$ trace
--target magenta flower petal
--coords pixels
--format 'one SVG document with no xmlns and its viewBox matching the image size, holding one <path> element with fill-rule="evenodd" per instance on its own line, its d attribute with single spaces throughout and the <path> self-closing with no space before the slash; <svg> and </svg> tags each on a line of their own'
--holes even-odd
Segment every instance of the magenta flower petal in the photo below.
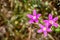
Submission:
<svg viewBox="0 0 60 40">
<path fill-rule="evenodd" d="M 50 15 L 49 13 L 49 20 L 51 20 L 53 18 L 51 13 Z"/>
<path fill-rule="evenodd" d="M 36 10 L 33 10 L 33 15 L 36 16 Z"/>
<path fill-rule="evenodd" d="M 42 31 L 41 29 L 36 32 L 40 33 L 42 32 Z"/>
<path fill-rule="evenodd" d="M 50 21 L 47 20 L 43 20 L 44 23 L 48 23 Z"/>
<path fill-rule="evenodd" d="M 58 19 L 58 17 L 56 17 L 52 20 L 55 21 L 59 20 Z"/>
<path fill-rule="evenodd" d="M 45 26 L 48 27 L 51 25 L 48 23 L 46 23 Z"/>
<path fill-rule="evenodd" d="M 39 18 L 41 15 L 42 14 L 37 14 L 37 18 Z"/>
<path fill-rule="evenodd" d="M 48 32 L 52 32 L 52 31 L 49 27 L 47 30 Z"/>
<path fill-rule="evenodd" d="M 32 20 L 29 21 L 30 24 L 35 22 Z"/>
<path fill-rule="evenodd" d="M 46 37 L 47 36 L 47 32 L 45 31 L 44 33 L 44 37 Z"/>
<path fill-rule="evenodd" d="M 40 28 L 43 29 L 45 27 L 41 24 L 39 24 Z"/>
<path fill-rule="evenodd" d="M 32 18 L 33 18 L 33 16 L 29 14 L 28 13 L 27 17 Z"/>
<path fill-rule="evenodd" d="M 38 23 L 38 20 L 36 18 L 35 22 Z"/>
<path fill-rule="evenodd" d="M 49 26 L 50 25 L 49 20 L 45 20 L 43 21 L 45 24 L 45 26 Z"/>
<path fill-rule="evenodd" d="M 54 23 L 53 26 L 55 26 L 57 28 L 59 25 L 56 23 Z"/>
</svg>

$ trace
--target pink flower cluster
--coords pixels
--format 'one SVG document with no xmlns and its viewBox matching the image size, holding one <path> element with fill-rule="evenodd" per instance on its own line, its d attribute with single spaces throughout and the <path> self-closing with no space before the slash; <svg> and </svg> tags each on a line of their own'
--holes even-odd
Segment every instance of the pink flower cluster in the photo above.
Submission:
<svg viewBox="0 0 60 40">
<path fill-rule="evenodd" d="M 46 38 L 48 32 L 51 32 L 52 31 L 51 28 L 53 26 L 57 28 L 58 26 L 59 25 L 55 22 L 58 20 L 58 17 L 53 18 L 53 16 L 54 15 L 50 14 L 49 13 L 48 20 L 43 20 L 44 24 L 45 25 L 39 24 L 40 29 L 36 32 L 40 33 L 44 32 L 43 33 Z M 34 23 L 38 23 L 39 22 L 38 18 L 42 15 L 41 14 L 37 14 L 35 9 L 34 11 L 33 9 L 33 15 L 29 14 L 26 16 L 31 19 L 29 21 L 30 24 Z M 51 25 L 51 26 L 50 27 L 50 25 Z"/>
</svg>

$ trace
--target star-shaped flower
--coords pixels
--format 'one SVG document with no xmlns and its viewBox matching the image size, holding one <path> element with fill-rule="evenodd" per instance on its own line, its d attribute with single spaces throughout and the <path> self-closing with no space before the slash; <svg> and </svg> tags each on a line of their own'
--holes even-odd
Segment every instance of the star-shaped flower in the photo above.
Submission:
<svg viewBox="0 0 60 40">
<path fill-rule="evenodd" d="M 49 25 L 53 25 L 52 26 L 58 27 L 58 24 L 56 22 L 58 19 L 58 17 L 53 18 L 52 14 L 49 14 L 48 19 L 49 20 L 45 20 L 43 21 Z"/>
<path fill-rule="evenodd" d="M 33 10 L 33 15 L 29 14 L 28 15 L 27 14 L 28 18 L 32 19 L 29 21 L 30 24 L 36 22 L 37 24 L 38 20 L 38 18 L 42 15 L 40 14 L 36 14 L 36 10 Z"/>
<path fill-rule="evenodd" d="M 48 36 L 47 35 L 47 32 L 51 32 L 52 31 L 51 28 L 48 28 L 48 25 L 44 25 L 40 24 L 39 23 L 40 29 L 36 32 L 41 33 L 43 32 L 44 33 L 44 37 Z"/>
</svg>

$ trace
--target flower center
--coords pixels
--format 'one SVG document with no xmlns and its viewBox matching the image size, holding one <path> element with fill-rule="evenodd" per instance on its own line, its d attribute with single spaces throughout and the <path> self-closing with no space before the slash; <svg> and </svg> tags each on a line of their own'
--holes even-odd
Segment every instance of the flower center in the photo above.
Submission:
<svg viewBox="0 0 60 40">
<path fill-rule="evenodd" d="M 33 19 L 36 19 L 36 16 L 33 16 Z"/>
<path fill-rule="evenodd" d="M 49 24 L 53 24 L 53 21 L 52 20 L 48 21 L 51 23 Z"/>
<path fill-rule="evenodd" d="M 43 28 L 44 32 L 46 29 L 47 28 Z"/>
</svg>

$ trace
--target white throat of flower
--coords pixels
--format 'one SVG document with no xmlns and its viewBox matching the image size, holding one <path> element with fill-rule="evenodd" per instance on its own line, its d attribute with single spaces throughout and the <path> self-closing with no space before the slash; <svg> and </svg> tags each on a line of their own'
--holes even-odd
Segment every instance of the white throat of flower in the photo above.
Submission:
<svg viewBox="0 0 60 40">
<path fill-rule="evenodd" d="M 51 20 L 48 22 L 51 24 L 53 24 L 53 21 Z"/>
<path fill-rule="evenodd" d="M 44 27 L 43 29 L 45 32 L 46 28 L 46 27 Z"/>
<path fill-rule="evenodd" d="M 36 16 L 33 16 L 33 19 L 36 19 Z"/>
</svg>

